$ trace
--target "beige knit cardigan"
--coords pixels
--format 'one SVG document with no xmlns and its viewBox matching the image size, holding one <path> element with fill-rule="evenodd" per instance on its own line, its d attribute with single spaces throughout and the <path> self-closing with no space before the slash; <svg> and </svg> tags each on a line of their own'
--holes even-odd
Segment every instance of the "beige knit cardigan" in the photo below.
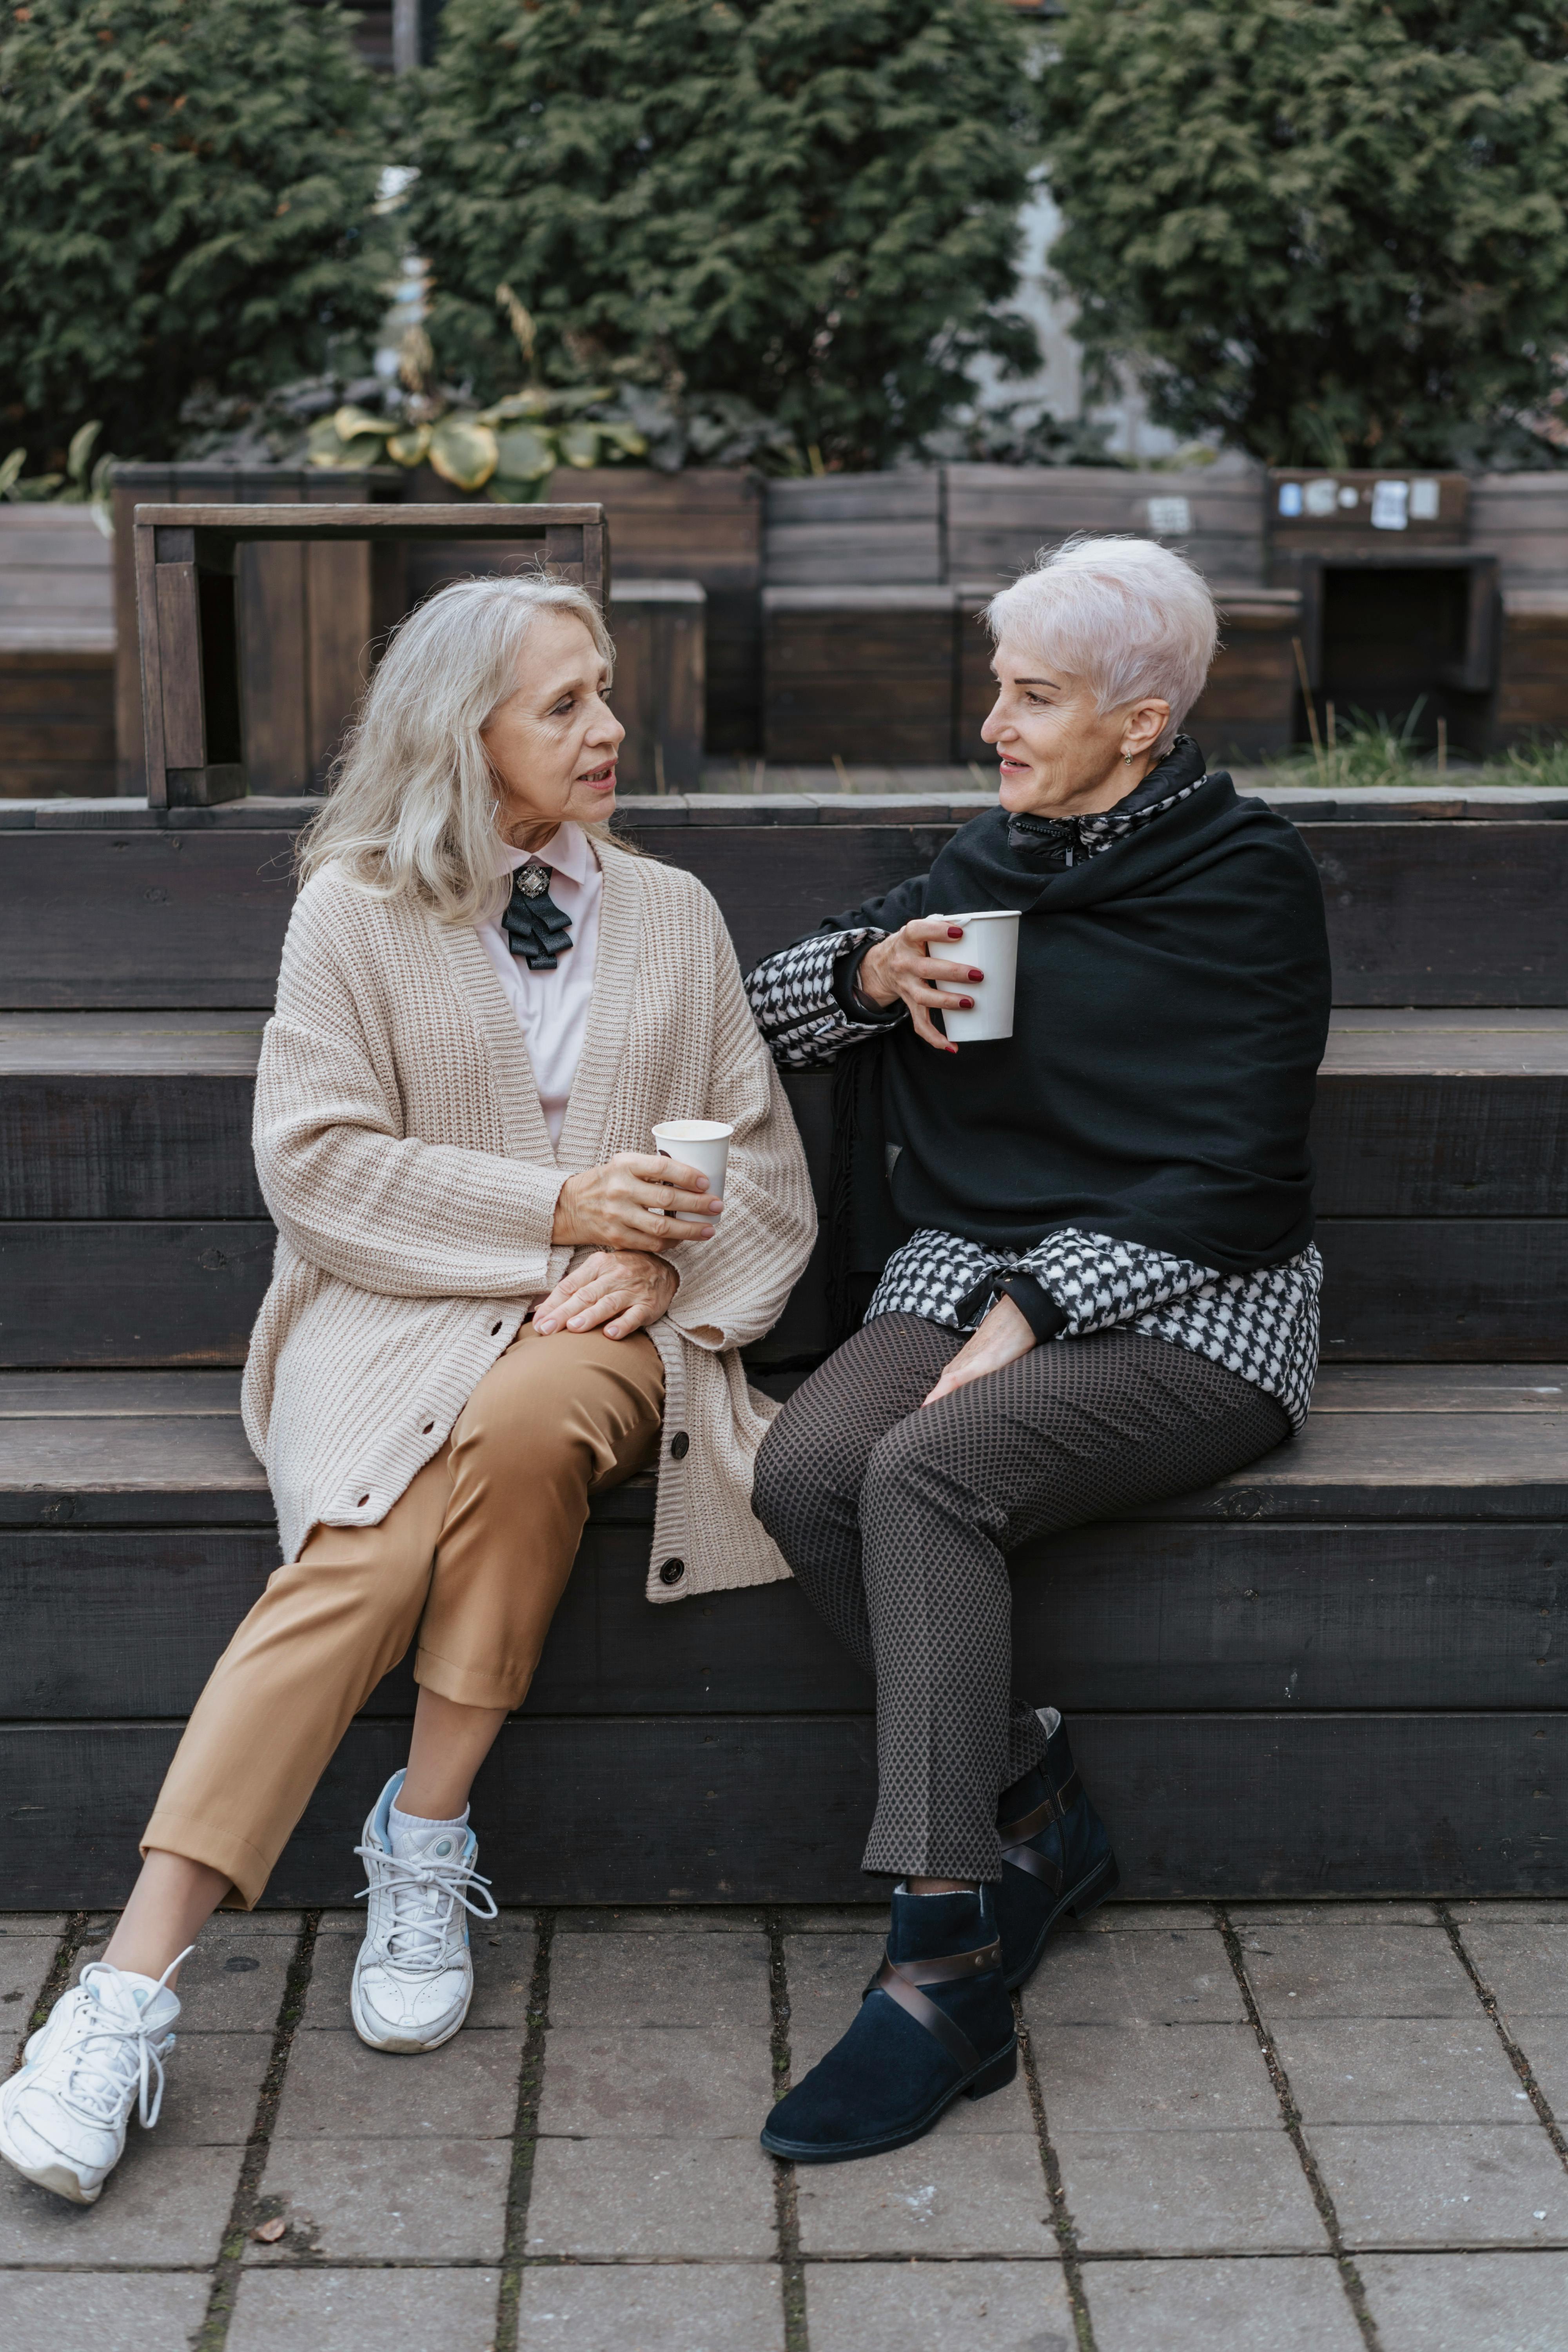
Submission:
<svg viewBox="0 0 1568 2352">
<path fill-rule="evenodd" d="M 753 1459 L 776 1405 L 748 1388 L 738 1351 L 774 1323 L 810 1253 L 816 1225 L 804 1154 L 774 1069 L 747 1006 L 732 947 L 714 900 L 691 875 L 605 844 L 596 967 L 584 1041 L 559 1145 L 552 1148 L 522 1035 L 502 986 L 471 926 L 443 924 L 410 900 L 375 898 L 329 866 L 300 893 L 285 942 L 276 1013 L 265 1030 L 256 1096 L 255 1152 L 262 1190 L 279 1232 L 272 1281 L 254 1330 L 243 1391 L 244 1426 L 273 1488 L 285 1558 L 293 1559 L 314 1525 L 377 1525 L 443 1442 L 479 1380 L 516 1336 L 529 1302 L 553 1286 L 574 1254 L 549 1240 L 557 1196 L 567 1176 L 626 1150 L 650 1151 L 655 1120 L 701 1116 L 734 1125 L 724 1210 L 715 1239 L 670 1250 L 681 1279 L 668 1315 L 650 1328 L 666 1372 L 665 1412 L 647 1597 L 657 1602 L 786 1577 L 786 1563 L 750 1509 Z M 666 1582 L 658 1570 L 674 1560 L 685 1572 Z"/>
</svg>

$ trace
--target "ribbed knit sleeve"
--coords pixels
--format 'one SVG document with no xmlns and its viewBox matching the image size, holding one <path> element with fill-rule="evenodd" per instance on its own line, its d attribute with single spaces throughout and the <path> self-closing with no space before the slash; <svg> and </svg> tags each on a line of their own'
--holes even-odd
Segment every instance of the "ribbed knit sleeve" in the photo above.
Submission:
<svg viewBox="0 0 1568 2352">
<path fill-rule="evenodd" d="M 378 1021 L 375 995 L 350 977 L 355 967 L 334 932 L 334 899 L 342 918 L 342 891 L 302 893 L 290 924 L 275 1014 L 265 1032 L 257 1083 L 253 1144 L 261 1190 L 279 1230 L 305 1261 L 367 1292 L 406 1298 L 503 1297 L 532 1295 L 550 1287 L 550 1235 L 557 1195 L 568 1171 L 420 1139 L 405 1131 L 386 1036 Z"/>
<path fill-rule="evenodd" d="M 668 1318 L 685 1337 L 708 1349 L 736 1349 L 762 1337 L 777 1319 L 815 1240 L 816 1221 L 805 1165 L 795 1128 L 767 1049 L 759 1036 L 729 936 L 713 902 L 704 893 L 700 907 L 715 987 L 714 1069 L 701 1116 L 733 1125 L 723 1207 L 712 1241 L 680 1244 L 668 1254 L 681 1278 Z"/>
</svg>

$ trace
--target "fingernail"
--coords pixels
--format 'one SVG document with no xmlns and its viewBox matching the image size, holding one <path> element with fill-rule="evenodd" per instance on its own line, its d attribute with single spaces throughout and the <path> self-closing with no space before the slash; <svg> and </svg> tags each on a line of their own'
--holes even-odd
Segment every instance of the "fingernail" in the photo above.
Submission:
<svg viewBox="0 0 1568 2352">
<path fill-rule="evenodd" d="M 961 1009 L 973 1009 L 973 999 L 967 997 L 960 999 Z"/>
<path fill-rule="evenodd" d="M 962 927 L 956 926 L 949 926 L 947 936 L 951 939 L 961 939 L 963 935 Z"/>
<path fill-rule="evenodd" d="M 971 982 L 978 982 L 983 980 L 984 974 L 982 971 L 971 968 L 968 976 Z"/>
</svg>

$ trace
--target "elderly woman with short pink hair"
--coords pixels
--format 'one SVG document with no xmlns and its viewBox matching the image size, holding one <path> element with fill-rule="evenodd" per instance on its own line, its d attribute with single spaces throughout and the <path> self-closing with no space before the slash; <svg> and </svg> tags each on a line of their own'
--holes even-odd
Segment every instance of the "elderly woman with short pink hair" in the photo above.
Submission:
<svg viewBox="0 0 1568 2352">
<path fill-rule="evenodd" d="M 1000 761 L 998 805 L 959 830 L 926 875 L 836 917 L 750 976 L 757 1019 L 785 1067 L 837 1062 L 838 1292 L 866 1307 L 863 1324 L 794 1395 L 760 1450 L 753 1503 L 816 1609 L 877 1685 L 878 1795 L 863 1867 L 896 1881 L 886 1961 L 844 2038 L 768 2117 L 763 2146 L 797 2161 L 832 2161 L 897 2147 L 926 2130 L 954 2097 L 999 2089 L 1016 2064 L 1009 1991 L 1031 1971 L 1061 1915 L 1090 1909 L 1118 1884 L 1110 1840 L 1081 1786 L 1059 1715 L 1012 1684 L 1009 1559 L 1020 1546 L 1223 1477 L 1285 1440 L 1304 1420 L 1316 1360 L 1318 1285 L 1307 1126 L 1328 1023 L 1329 971 L 1321 888 L 1295 828 L 1213 772 L 1180 723 L 1200 693 L 1217 641 L 1215 606 L 1203 579 L 1174 552 L 1138 539 L 1071 541 L 991 603 L 997 700 L 983 732 Z M 1017 990 L 1011 1034 L 958 1044 L 938 1024 L 967 1010 L 1016 916 Z"/>
</svg>

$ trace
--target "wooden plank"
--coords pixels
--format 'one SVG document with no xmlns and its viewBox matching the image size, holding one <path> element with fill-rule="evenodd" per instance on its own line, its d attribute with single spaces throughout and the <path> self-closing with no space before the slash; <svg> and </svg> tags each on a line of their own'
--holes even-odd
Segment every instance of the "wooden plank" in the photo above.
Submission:
<svg viewBox="0 0 1568 2352">
<path fill-rule="evenodd" d="M 266 1006 L 269 1003 L 290 898 L 291 830 L 251 830 L 255 809 L 241 803 L 233 824 L 190 829 L 23 833 L 8 836 L 0 866 L 0 1007 Z M 1568 824 L 1507 820 L 1484 824 L 1302 821 L 1300 828 L 1323 877 L 1339 1003 L 1348 1007 L 1568 1005 Z M 695 800 L 692 823 L 641 830 L 644 845 L 698 874 L 721 900 L 744 965 L 773 951 L 833 912 L 927 868 L 952 825 L 884 822 L 769 824 L 761 803 L 732 814 Z"/>
<path fill-rule="evenodd" d="M 1463 1402 L 1468 1372 L 1447 1373 L 1459 1403 L 1436 1410 L 1431 1390 L 1413 1404 L 1384 1390 L 1373 1409 L 1349 1409 L 1344 1390 L 1311 1415 L 1303 1434 L 1215 1486 L 1163 1501 L 1129 1516 L 1163 1524 L 1331 1524 L 1357 1519 L 1527 1523 L 1568 1519 L 1568 1424 L 1560 1364 L 1501 1368 L 1510 1384 L 1543 1391 L 1541 1411 L 1470 1412 Z M 132 1412 L 125 1390 L 118 1412 L 0 1417 L 0 1521 L 14 1526 L 244 1523 L 270 1516 L 257 1505 L 258 1472 L 236 1419 L 228 1429 L 210 1410 L 193 1415 L 188 1430 L 168 1408 L 168 1390 L 158 1389 L 159 1405 L 143 1416 Z M 595 1506 L 595 1517 L 609 1525 L 650 1526 L 652 1481 L 638 1479 L 615 1490 Z M 1503 1373 L 1490 1366 L 1475 1377 L 1495 1391 Z"/>
<path fill-rule="evenodd" d="M 270 1278 L 275 1236 L 270 1222 L 264 1220 L 21 1222 L 0 1227 L 0 1366 L 47 1368 L 243 1363 L 252 1326 Z"/>
<path fill-rule="evenodd" d="M 0 1076 L 0 1219 L 255 1219 L 267 1215 L 254 1171 L 250 1140 L 254 1081 L 249 1076 L 209 1076 L 192 1072 L 176 1078 Z"/>
<path fill-rule="evenodd" d="M 1072 1710 L 1540 1709 L 1568 1698 L 1562 1563 L 1567 1529 L 1559 1526 L 1393 1525 L 1369 1520 L 1319 1528 L 1108 1522 L 1025 1548 L 1014 1562 L 1014 1683 Z M 279 1560 L 275 1531 L 267 1528 L 55 1528 L 0 1533 L 0 1599 L 8 1635 L 0 1657 L 0 1718 L 28 1721 L 184 1716 Z M 591 1520 L 526 1704 L 528 1717 L 866 1711 L 872 1692 L 793 1582 L 653 1609 L 644 1597 L 649 1529 Z M 363 1711 L 375 1717 L 413 1712 L 413 1677 L 406 1659 L 380 1684 Z M 68 1606 L 76 1637 L 60 1642 L 61 1604 Z"/>
<path fill-rule="evenodd" d="M 1124 1895 L 1242 1899 L 1251 1895 L 1563 1894 L 1568 1887 L 1563 1799 L 1568 1724 L 1563 1714 L 1077 1715 L 1071 1723 L 1076 1755 L 1117 1844 Z M 864 1900 L 886 1888 L 858 1869 L 876 1780 L 868 1717 L 517 1720 L 507 1727 L 475 1785 L 474 1810 L 498 1898 L 506 1904 Z M 178 1737 L 175 1726 L 8 1727 L 0 1732 L 0 1766 L 11 1801 L 0 1826 L 0 1902 L 18 1909 L 93 1907 L 122 1902 L 135 1866 L 135 1844 Z M 353 1726 L 275 1874 L 268 1904 L 342 1904 L 362 1883 L 353 1849 L 368 1800 L 406 1757 L 406 1726 L 392 1721 Z"/>
<path fill-rule="evenodd" d="M 195 1370 L 118 1372 L 0 1372 L 0 1420 L 132 1418 L 227 1415 L 234 1418 L 239 1412 L 241 1376 L 237 1370 Z"/>
<path fill-rule="evenodd" d="M 811 761 L 872 760 L 887 763 L 940 761 L 947 756 L 953 726 L 953 609 L 946 592 L 769 590 L 763 597 L 763 743 L 769 760 Z"/>
<path fill-rule="evenodd" d="M 1320 1218 L 1316 1238 L 1323 1257 L 1322 1346 L 1323 1357 L 1448 1361 L 1559 1360 L 1568 1337 L 1568 1222 L 1556 1218 L 1512 1219 L 1335 1218 Z"/>
<path fill-rule="evenodd" d="M 79 835 L 41 832 L 7 836 L 0 868 L 0 1002 L 8 1007 L 269 1007 L 292 898 L 293 834 L 190 829 Z"/>
</svg>

